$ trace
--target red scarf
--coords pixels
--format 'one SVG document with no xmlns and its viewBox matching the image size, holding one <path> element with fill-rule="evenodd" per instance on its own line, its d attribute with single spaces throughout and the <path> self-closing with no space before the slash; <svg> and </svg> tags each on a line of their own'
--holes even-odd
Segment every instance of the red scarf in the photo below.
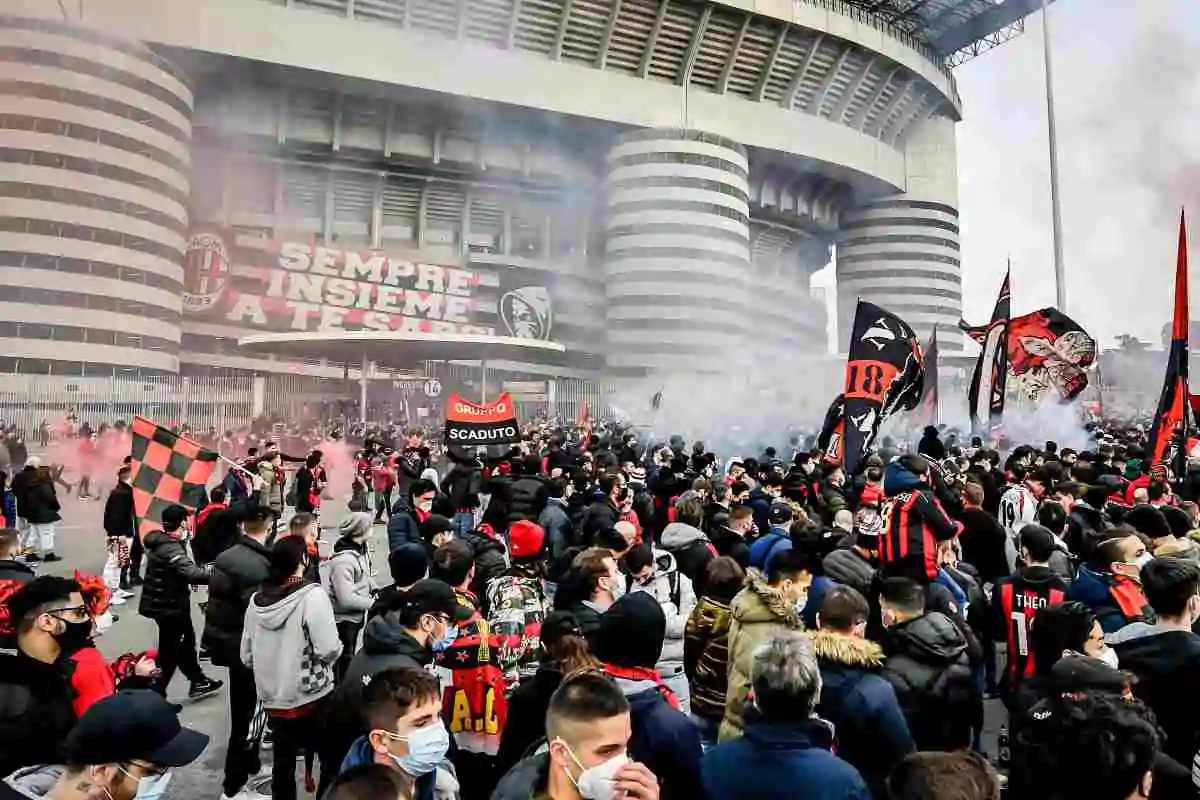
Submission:
<svg viewBox="0 0 1200 800">
<path fill-rule="evenodd" d="M 671 706 L 677 709 L 681 709 L 680 701 L 676 695 L 663 681 L 659 673 L 653 669 L 634 667 L 623 667 L 607 663 L 602 665 L 604 672 L 614 678 L 636 681 L 653 681 L 658 691 Z"/>
</svg>

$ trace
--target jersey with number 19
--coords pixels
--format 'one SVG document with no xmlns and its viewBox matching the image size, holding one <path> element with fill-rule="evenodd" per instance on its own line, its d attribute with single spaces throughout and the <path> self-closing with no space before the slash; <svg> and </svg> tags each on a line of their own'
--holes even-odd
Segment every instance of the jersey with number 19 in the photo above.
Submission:
<svg viewBox="0 0 1200 800">
<path fill-rule="evenodd" d="M 1013 692 L 1021 679 L 1034 673 L 1034 659 L 1029 643 L 1029 630 L 1038 611 L 1065 601 L 1068 583 L 1044 565 L 1021 568 L 1015 575 L 997 580 L 992 597 L 992 617 L 993 639 L 1000 639 L 1002 630 L 1007 650 L 1006 688 Z"/>
</svg>

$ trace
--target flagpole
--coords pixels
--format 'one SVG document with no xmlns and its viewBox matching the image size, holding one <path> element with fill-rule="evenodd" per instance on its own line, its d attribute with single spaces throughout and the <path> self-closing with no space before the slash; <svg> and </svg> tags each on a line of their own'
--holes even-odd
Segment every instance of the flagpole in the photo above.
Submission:
<svg viewBox="0 0 1200 800">
<path fill-rule="evenodd" d="M 1056 288 L 1056 303 L 1059 310 L 1066 314 L 1066 294 L 1063 246 L 1056 122 L 1048 8 L 1048 0 L 1042 0 L 1044 76 L 1047 111 L 1047 120 L 1052 216 L 1052 231 Z"/>
</svg>

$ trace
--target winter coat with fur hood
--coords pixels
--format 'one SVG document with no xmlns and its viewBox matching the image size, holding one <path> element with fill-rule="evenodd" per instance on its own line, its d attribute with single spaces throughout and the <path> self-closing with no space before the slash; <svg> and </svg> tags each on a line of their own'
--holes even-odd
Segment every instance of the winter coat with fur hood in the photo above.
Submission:
<svg viewBox="0 0 1200 800">
<path fill-rule="evenodd" d="M 917 749 L 892 686 L 878 674 L 884 661 L 882 648 L 876 643 L 864 638 L 828 630 L 818 630 L 811 634 L 822 677 L 822 690 L 816 711 L 818 715 L 834 724 L 837 734 L 839 756 L 859 770 L 877 800 L 886 800 L 886 778 L 890 771 L 902 758 Z"/>
<path fill-rule="evenodd" d="M 753 568 L 747 572 L 745 588 L 731 602 L 731 622 L 729 632 L 729 650 L 728 679 L 724 719 L 720 727 L 719 740 L 723 742 L 741 735 L 743 728 L 743 713 L 750 690 L 750 672 L 753 653 L 761 643 L 774 633 L 786 630 L 802 630 L 803 625 L 792 600 L 784 596 L 782 591 L 769 585 L 764 574 Z"/>
</svg>

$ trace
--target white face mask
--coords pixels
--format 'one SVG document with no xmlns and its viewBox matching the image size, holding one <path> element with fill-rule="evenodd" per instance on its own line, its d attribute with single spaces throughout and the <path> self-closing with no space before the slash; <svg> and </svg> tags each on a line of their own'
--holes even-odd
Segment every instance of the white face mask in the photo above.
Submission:
<svg viewBox="0 0 1200 800">
<path fill-rule="evenodd" d="M 1115 670 L 1119 668 L 1119 658 L 1117 653 L 1114 649 L 1106 647 L 1096 658 Z"/>
<path fill-rule="evenodd" d="M 137 782 L 137 788 L 135 800 L 158 800 L 165 792 L 170 782 L 172 773 L 168 771 L 159 775 L 134 778 Z M 125 770 L 118 767 L 124 773 L 132 778 L 133 776 Z"/>
<path fill-rule="evenodd" d="M 573 777 L 568 770 L 564 769 L 584 800 L 615 800 L 616 796 L 615 780 L 614 776 L 625 764 L 629 763 L 629 756 L 625 753 L 619 754 L 589 769 L 585 769 L 573 752 L 567 746 L 567 752 L 575 763 L 582 771 L 578 778 Z"/>
<path fill-rule="evenodd" d="M 614 603 L 626 594 L 626 587 L 623 574 L 618 573 L 617 577 L 614 578 L 610 577 L 610 591 Z"/>
</svg>

